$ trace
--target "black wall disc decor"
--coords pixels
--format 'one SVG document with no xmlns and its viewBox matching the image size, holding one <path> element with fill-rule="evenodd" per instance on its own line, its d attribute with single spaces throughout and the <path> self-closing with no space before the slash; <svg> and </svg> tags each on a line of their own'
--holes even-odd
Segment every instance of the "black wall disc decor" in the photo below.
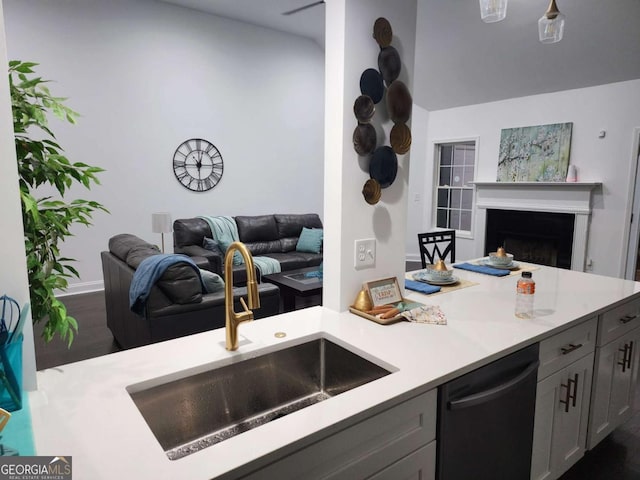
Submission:
<svg viewBox="0 0 640 480">
<path fill-rule="evenodd" d="M 354 130 L 353 137 L 354 148 L 359 155 L 364 156 L 372 154 L 375 150 L 377 139 L 375 128 L 369 123 L 359 123 Z"/>
<path fill-rule="evenodd" d="M 381 49 L 378 58 L 378 68 L 388 88 L 393 81 L 397 79 L 401 70 L 401 61 L 399 53 L 394 47 L 390 46 Z"/>
<path fill-rule="evenodd" d="M 393 35 L 392 28 L 390 24 L 386 18 L 380 17 L 374 23 L 373 32 L 373 36 L 376 41 L 381 48 L 387 47 L 391 44 Z"/>
<path fill-rule="evenodd" d="M 368 68 L 362 74 L 360 80 L 360 90 L 362 94 L 371 98 L 374 104 L 378 104 L 383 98 L 385 88 L 382 76 L 378 70 L 372 68 Z"/>
<path fill-rule="evenodd" d="M 402 63 L 399 53 L 391 44 L 393 37 L 393 31 L 387 19 L 380 17 L 374 22 L 373 37 L 380 48 L 377 61 L 379 69 L 369 68 L 363 71 L 360 78 L 360 95 L 354 103 L 354 114 L 358 123 L 353 133 L 354 150 L 361 156 L 369 156 L 369 177 L 361 191 L 367 204 L 374 205 L 381 199 L 381 190 L 393 184 L 397 175 L 398 165 L 397 155 L 404 155 L 409 151 L 411 144 L 411 130 L 406 124 L 410 119 L 412 108 L 412 100 L 410 92 L 404 83 L 398 79 L 402 69 Z M 394 124 L 390 134 L 390 146 L 377 146 L 376 128 L 370 123 L 376 111 L 375 106 L 386 96 L 387 113 Z"/>
<path fill-rule="evenodd" d="M 378 182 L 383 189 L 386 188 L 392 184 L 396 178 L 398 165 L 396 154 L 390 146 L 381 146 L 375 150 L 370 161 L 370 168 L 369 166 L 370 177 Z"/>
<path fill-rule="evenodd" d="M 398 80 L 394 80 L 388 88 L 386 100 L 388 112 L 391 119 L 394 123 L 406 123 L 410 117 L 412 109 L 412 98 L 408 89 L 404 83 Z"/>
<path fill-rule="evenodd" d="M 373 100 L 369 96 L 365 95 L 360 95 L 354 103 L 354 113 L 357 120 L 361 123 L 368 123 L 371 119 L 375 112 L 375 106 Z"/>
</svg>

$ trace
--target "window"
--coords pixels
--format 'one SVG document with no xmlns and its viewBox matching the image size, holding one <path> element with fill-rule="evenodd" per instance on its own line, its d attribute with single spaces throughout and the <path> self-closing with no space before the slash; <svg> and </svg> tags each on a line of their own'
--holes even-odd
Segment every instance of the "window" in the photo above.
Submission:
<svg viewBox="0 0 640 480">
<path fill-rule="evenodd" d="M 452 229 L 469 234 L 471 233 L 473 205 L 473 187 L 471 183 L 474 179 L 476 141 L 471 141 L 437 144 L 436 155 L 437 168 L 436 177 L 436 227 Z"/>
</svg>

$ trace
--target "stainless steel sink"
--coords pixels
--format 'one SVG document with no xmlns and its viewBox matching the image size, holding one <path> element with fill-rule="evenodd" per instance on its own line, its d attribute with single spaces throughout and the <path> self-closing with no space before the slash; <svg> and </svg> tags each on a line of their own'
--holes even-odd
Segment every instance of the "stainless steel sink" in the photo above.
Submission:
<svg viewBox="0 0 640 480">
<path fill-rule="evenodd" d="M 390 371 L 324 338 L 317 339 L 228 365 L 193 374 L 159 384 L 155 381 L 129 386 L 128 392 L 158 441 L 171 460 L 178 459 L 243 432 L 387 375 Z"/>
</svg>

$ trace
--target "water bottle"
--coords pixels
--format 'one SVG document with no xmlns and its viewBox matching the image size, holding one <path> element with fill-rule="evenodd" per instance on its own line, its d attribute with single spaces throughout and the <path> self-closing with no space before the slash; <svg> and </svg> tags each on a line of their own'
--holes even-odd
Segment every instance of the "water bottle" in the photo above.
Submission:
<svg viewBox="0 0 640 480">
<path fill-rule="evenodd" d="M 520 318 L 527 319 L 533 318 L 533 309 L 535 288 L 535 284 L 531 272 L 525 271 L 527 272 L 522 272 L 521 277 L 517 283 L 516 302 L 515 315 Z"/>
</svg>

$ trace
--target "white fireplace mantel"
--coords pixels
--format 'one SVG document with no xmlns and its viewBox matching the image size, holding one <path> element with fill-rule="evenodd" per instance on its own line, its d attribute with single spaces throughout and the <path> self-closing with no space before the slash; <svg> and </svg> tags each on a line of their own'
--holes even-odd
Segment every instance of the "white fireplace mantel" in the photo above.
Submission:
<svg viewBox="0 0 640 480">
<path fill-rule="evenodd" d="M 520 210 L 583 214 L 588 215 L 591 211 L 591 195 L 593 190 L 603 184 L 596 182 L 473 182 L 476 188 L 476 207 L 481 208 L 488 208 L 512 210 Z"/>
<path fill-rule="evenodd" d="M 575 270 L 584 271 L 589 224 L 589 219 L 591 212 L 591 197 L 594 190 L 602 186 L 600 182 L 474 182 L 476 192 L 475 197 L 476 206 L 479 210 L 478 218 L 480 231 L 484 232 L 486 227 L 486 209 L 516 210 L 574 214 L 575 218 L 573 239 L 571 268 Z"/>
</svg>

